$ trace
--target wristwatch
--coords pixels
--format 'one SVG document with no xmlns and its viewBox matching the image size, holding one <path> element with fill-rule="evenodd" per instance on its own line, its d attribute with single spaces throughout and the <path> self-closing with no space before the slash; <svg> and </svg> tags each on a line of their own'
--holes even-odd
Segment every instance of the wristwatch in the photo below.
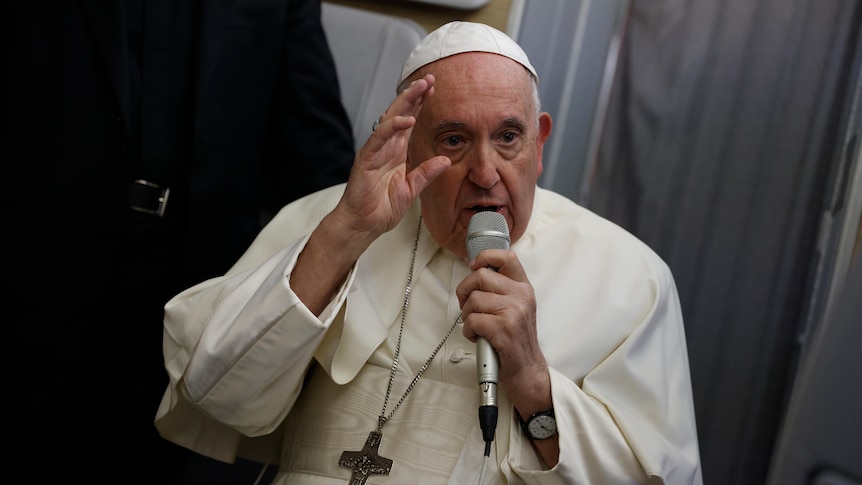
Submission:
<svg viewBox="0 0 862 485">
<path fill-rule="evenodd" d="M 556 422 L 553 408 L 548 410 L 535 413 L 530 416 L 526 421 L 519 419 L 523 430 L 532 440 L 542 440 L 547 439 L 553 436 L 557 433 Z"/>
</svg>

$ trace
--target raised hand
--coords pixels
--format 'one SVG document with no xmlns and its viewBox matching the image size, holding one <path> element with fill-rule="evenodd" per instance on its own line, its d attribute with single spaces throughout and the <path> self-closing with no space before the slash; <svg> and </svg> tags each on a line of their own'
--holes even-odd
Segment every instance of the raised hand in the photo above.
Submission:
<svg viewBox="0 0 862 485">
<path fill-rule="evenodd" d="M 359 257 L 376 238 L 395 227 L 426 185 L 452 164 L 448 157 L 436 156 L 422 162 L 407 164 L 408 143 L 423 103 L 433 95 L 434 76 L 428 75 L 412 83 L 396 97 L 382 116 L 375 130 L 357 154 L 343 195 L 336 207 L 320 223 L 299 256 L 290 280 L 291 287 L 307 307 L 316 314 L 320 314 Z"/>
<path fill-rule="evenodd" d="M 383 233 L 395 227 L 412 203 L 429 182 L 445 170 L 451 163 L 447 157 L 439 156 L 408 166 L 407 157 L 408 143 L 423 103 L 433 95 L 435 79 L 431 74 L 414 81 L 396 97 L 380 118 L 376 128 L 356 156 L 344 196 L 335 210 L 342 222 L 353 232 L 365 235 L 370 242 Z"/>
</svg>

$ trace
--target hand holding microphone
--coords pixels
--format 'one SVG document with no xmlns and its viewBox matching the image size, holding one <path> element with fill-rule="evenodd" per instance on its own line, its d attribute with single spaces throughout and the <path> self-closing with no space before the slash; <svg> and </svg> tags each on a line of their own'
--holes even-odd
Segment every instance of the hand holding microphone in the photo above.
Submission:
<svg viewBox="0 0 862 485">
<path fill-rule="evenodd" d="M 497 354 L 488 341 L 480 337 L 476 341 L 477 349 L 477 372 L 481 395 L 479 411 L 479 418 L 485 444 L 485 457 L 490 454 L 490 445 L 494 438 L 498 413 L 496 398 L 496 394 L 499 377 L 499 362 Z M 474 259 L 481 251 L 488 249 L 501 249 L 508 250 L 510 246 L 510 240 L 507 222 L 501 214 L 490 211 L 483 211 L 473 215 L 468 225 L 468 231 L 466 241 L 467 252 L 470 260 Z"/>
</svg>

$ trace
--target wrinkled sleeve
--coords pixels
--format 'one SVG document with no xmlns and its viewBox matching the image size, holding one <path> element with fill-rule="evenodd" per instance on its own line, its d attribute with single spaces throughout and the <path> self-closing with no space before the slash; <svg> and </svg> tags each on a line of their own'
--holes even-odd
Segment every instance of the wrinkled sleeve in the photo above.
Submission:
<svg viewBox="0 0 862 485">
<path fill-rule="evenodd" d="M 528 439 L 516 423 L 509 428 L 510 451 L 502 471 L 513 482 L 521 481 L 531 484 L 688 484 L 701 485 L 702 481 L 686 345 L 678 294 L 670 272 L 665 263 L 648 252 L 641 259 L 649 269 L 641 279 L 645 284 L 634 284 L 603 300 L 581 303 L 611 310 L 590 315 L 591 322 L 581 325 L 558 325 L 547 345 L 554 407 L 559 434 L 560 450 L 559 463 L 550 470 L 539 461 Z M 586 369 L 580 367 L 594 349 L 604 345 L 599 335 L 606 339 L 608 351 Z M 579 341 L 591 342 L 580 351 Z M 591 331 L 597 332 L 595 338 L 587 337 Z M 565 322 L 565 313 L 558 317 Z M 568 301 L 576 306 L 582 302 Z"/>
<path fill-rule="evenodd" d="M 263 461 L 270 459 L 280 440 L 273 434 L 296 400 L 317 346 L 344 302 L 354 271 L 319 318 L 307 309 L 289 287 L 289 276 L 298 255 L 308 239 L 304 238 L 270 257 L 258 266 L 204 282 L 181 293 L 169 301 L 165 308 L 163 351 L 170 382 L 156 417 L 156 426 L 165 438 L 213 458 L 231 463 L 237 455 Z M 250 441 L 247 437 L 262 437 Z"/>
<path fill-rule="evenodd" d="M 215 459 L 231 463 L 239 456 L 265 463 L 277 457 L 281 444 L 278 422 L 291 406 L 283 406 L 298 391 L 314 350 L 313 346 L 332 324 L 354 278 L 352 269 L 343 287 L 318 319 L 308 312 L 288 286 L 288 277 L 313 228 L 336 205 L 345 186 L 341 184 L 310 194 L 282 208 L 225 276 L 205 281 L 178 294 L 166 304 L 164 317 L 163 354 L 169 382 L 155 417 L 155 427 L 165 439 Z M 256 379 L 244 383 L 239 380 L 251 359 L 269 359 L 263 367 L 268 372 L 266 384 L 255 389 L 251 383 L 260 381 Z M 262 415 L 249 417 L 249 403 L 257 399 L 260 392 Z M 285 368 L 285 355 L 297 366 Z"/>
</svg>

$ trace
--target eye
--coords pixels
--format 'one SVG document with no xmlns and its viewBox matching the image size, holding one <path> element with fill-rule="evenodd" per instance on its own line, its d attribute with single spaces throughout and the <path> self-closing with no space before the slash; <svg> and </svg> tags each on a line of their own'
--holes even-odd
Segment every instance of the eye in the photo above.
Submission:
<svg viewBox="0 0 862 485">
<path fill-rule="evenodd" d="M 519 135 L 516 131 L 508 131 L 503 133 L 500 137 L 501 142 L 508 144 L 514 143 L 518 139 Z"/>
<path fill-rule="evenodd" d="M 448 148 L 454 148 L 459 146 L 463 144 L 463 140 L 460 136 L 454 135 L 444 137 L 441 141 L 442 145 Z"/>
</svg>

